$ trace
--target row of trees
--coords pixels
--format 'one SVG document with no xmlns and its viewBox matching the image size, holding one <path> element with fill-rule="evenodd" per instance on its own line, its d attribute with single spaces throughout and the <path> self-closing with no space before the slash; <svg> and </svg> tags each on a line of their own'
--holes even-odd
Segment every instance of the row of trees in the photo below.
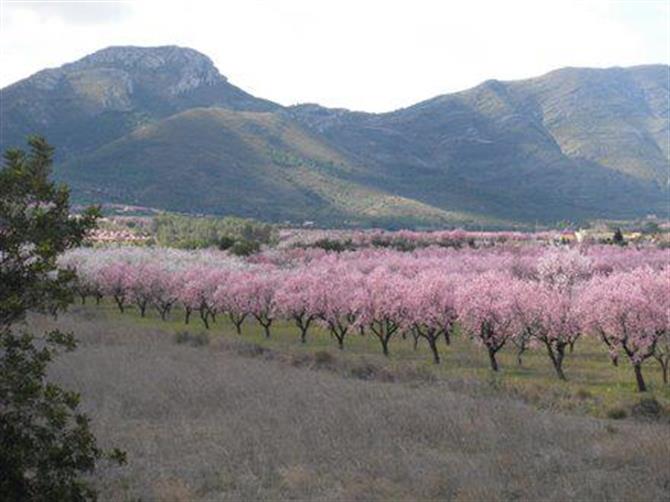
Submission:
<svg viewBox="0 0 670 502">
<path fill-rule="evenodd" d="M 642 371 L 643 362 L 654 357 L 662 367 L 664 381 L 668 381 L 668 361 L 670 357 L 670 269 L 657 261 L 646 265 L 614 260 L 612 266 L 595 268 L 593 260 L 575 250 L 545 250 L 519 269 L 519 261 L 493 260 L 477 263 L 477 252 L 467 250 L 460 269 L 455 269 L 452 261 L 435 255 L 398 253 L 304 255 L 302 259 L 259 264 L 230 260 L 221 255 L 201 256 L 185 265 L 184 260 L 166 261 L 167 252 L 134 256 L 126 250 L 84 251 L 66 256 L 65 261 L 79 270 L 78 290 L 82 299 L 112 297 L 121 311 L 133 304 L 143 316 L 149 306 L 155 308 L 165 319 L 176 304 L 182 307 L 186 324 L 196 314 L 208 329 L 220 314 L 228 316 L 240 334 L 245 320 L 254 318 L 270 337 L 273 323 L 280 319 L 294 322 L 304 343 L 311 326 L 318 323 L 328 330 L 342 350 L 350 333 L 362 333 L 378 338 L 383 353 L 388 356 L 390 341 L 399 336 L 427 341 L 436 364 L 440 362 L 439 339 L 448 344 L 457 327 L 486 350 L 493 372 L 499 369 L 497 354 L 503 347 L 513 346 L 520 359 L 528 348 L 545 349 L 559 379 L 566 379 L 563 362 L 580 336 L 592 336 L 603 341 L 615 365 L 622 354 L 632 363 L 639 391 L 647 390 Z"/>
</svg>

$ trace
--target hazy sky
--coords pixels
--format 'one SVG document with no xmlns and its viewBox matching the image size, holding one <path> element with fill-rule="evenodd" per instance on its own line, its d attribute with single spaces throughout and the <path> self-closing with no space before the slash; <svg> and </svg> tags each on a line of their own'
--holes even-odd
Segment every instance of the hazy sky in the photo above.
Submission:
<svg viewBox="0 0 670 502">
<path fill-rule="evenodd" d="M 489 78 L 514 79 L 535 76 L 562 66 L 594 66 L 601 67 L 670 62 L 670 3 L 666 0 L 597 1 L 485 0 L 206 0 L 54 1 L 22 1 L 0 0 L 0 86 L 4 86 L 46 67 L 55 67 L 110 45 L 178 45 L 192 47 L 210 56 L 220 70 L 231 82 L 256 95 L 288 105 L 305 101 L 369 111 L 387 111 L 438 95 L 471 87 Z"/>
</svg>

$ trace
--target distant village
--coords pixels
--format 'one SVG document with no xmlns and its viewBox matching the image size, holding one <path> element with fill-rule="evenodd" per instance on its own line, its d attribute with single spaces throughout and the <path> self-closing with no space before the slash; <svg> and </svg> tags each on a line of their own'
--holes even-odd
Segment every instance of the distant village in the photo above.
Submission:
<svg viewBox="0 0 670 502">
<path fill-rule="evenodd" d="M 625 243 L 644 245 L 645 244 L 670 246 L 670 221 L 663 221 L 655 217 L 651 216 L 635 222 L 596 222 L 585 228 L 557 230 L 553 233 L 545 230 L 537 234 L 540 239 L 545 240 L 549 239 L 558 244 L 580 243 L 612 243 L 615 230 L 619 229 Z M 116 210 L 116 214 L 101 218 L 99 222 L 99 227 L 90 234 L 89 243 L 96 245 L 122 244 L 129 245 L 150 245 L 154 243 L 154 234 L 152 226 L 153 216 L 160 213 L 154 209 L 147 212 L 147 208 L 139 208 L 132 206 L 123 207 L 119 206 Z M 293 229 L 318 232 L 318 227 L 314 221 L 307 221 L 296 224 L 286 222 L 279 227 Z M 138 208 L 143 210 L 139 215 L 132 215 Z"/>
</svg>

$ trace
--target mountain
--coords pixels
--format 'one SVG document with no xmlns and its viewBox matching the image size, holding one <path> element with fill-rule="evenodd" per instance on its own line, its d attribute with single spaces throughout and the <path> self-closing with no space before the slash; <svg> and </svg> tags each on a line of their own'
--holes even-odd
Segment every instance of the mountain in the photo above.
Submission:
<svg viewBox="0 0 670 502">
<path fill-rule="evenodd" d="M 132 131 L 137 127 L 194 107 L 221 107 L 234 110 L 267 111 L 279 109 L 278 105 L 252 96 L 232 85 L 218 72 L 209 58 L 192 49 L 170 46 L 147 49 L 138 47 L 110 47 L 59 68 L 45 70 L 1 90 L 3 106 L 0 122 L 2 129 L 2 146 L 22 144 L 28 134 L 39 132 L 57 146 L 63 157 L 91 150 Z"/>
<path fill-rule="evenodd" d="M 394 112 L 374 114 L 326 108 L 313 104 L 285 107 L 250 95 L 229 83 L 207 57 L 191 49 L 175 47 L 111 47 L 61 67 L 43 71 L 1 90 L 0 147 L 23 144 L 28 133 L 41 133 L 58 147 L 57 175 L 70 184 L 76 201 L 127 203 L 188 212 L 250 216 L 273 221 L 313 221 L 331 225 L 436 226 L 483 223 L 498 226 L 596 218 L 622 218 L 668 213 L 669 111 L 668 65 L 602 69 L 565 68 L 534 79 L 506 82 L 490 80 L 470 90 L 440 96 Z"/>
<path fill-rule="evenodd" d="M 420 222 L 438 225 L 452 222 L 472 222 L 472 218 L 443 210 L 347 180 L 353 168 L 339 152 L 283 114 L 268 112 L 244 112 L 212 107 L 186 110 L 154 123 L 137 128 L 133 132 L 94 151 L 65 162 L 59 170 L 86 203 L 102 200 L 154 207 L 164 207 L 189 213 L 230 214 L 275 221 L 311 219 L 328 224 L 374 224 L 386 226 L 403 223 L 411 225 Z"/>
<path fill-rule="evenodd" d="M 488 81 L 467 91 L 437 97 L 402 110 L 384 114 L 367 114 L 325 109 L 316 105 L 303 105 L 293 108 L 295 119 L 317 131 L 331 143 L 373 169 L 369 181 L 387 190 L 402 190 L 403 195 L 437 207 L 454 206 L 461 210 L 527 222 L 532 218 L 542 221 L 596 217 L 628 217 L 652 212 L 668 214 L 668 66 L 650 66 L 624 69 L 616 68 L 601 70 L 566 68 L 538 78 L 513 82 Z"/>
</svg>

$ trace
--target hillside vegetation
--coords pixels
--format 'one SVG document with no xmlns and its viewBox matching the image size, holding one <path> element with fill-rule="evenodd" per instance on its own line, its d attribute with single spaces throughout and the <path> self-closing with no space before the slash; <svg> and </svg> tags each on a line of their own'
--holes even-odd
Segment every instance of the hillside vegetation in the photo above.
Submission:
<svg viewBox="0 0 670 502">
<path fill-rule="evenodd" d="M 72 186 L 77 202 L 122 203 L 188 212 L 233 215 L 276 221 L 314 221 L 327 225 L 419 226 L 470 225 L 504 226 L 599 218 L 631 218 L 653 213 L 667 215 L 669 144 L 668 65 L 602 69 L 564 68 L 540 77 L 512 82 L 489 80 L 471 90 L 440 96 L 391 113 L 373 114 L 309 105 L 286 107 L 252 96 L 229 83 L 206 56 L 190 49 L 175 47 L 111 47 L 59 68 L 46 70 L 1 90 L 2 149 L 21 143 L 27 133 L 41 133 L 60 146 L 58 176 Z"/>
</svg>

